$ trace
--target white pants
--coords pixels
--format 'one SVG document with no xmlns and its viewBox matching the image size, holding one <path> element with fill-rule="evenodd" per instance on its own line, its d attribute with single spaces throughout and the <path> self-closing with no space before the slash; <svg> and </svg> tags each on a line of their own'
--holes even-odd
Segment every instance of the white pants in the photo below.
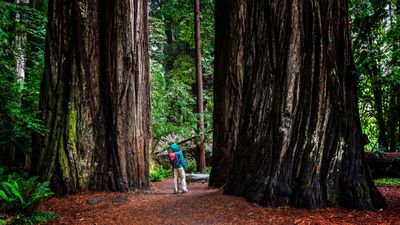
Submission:
<svg viewBox="0 0 400 225">
<path fill-rule="evenodd" d="M 187 190 L 186 180 L 185 176 L 185 172 L 183 167 L 175 169 L 174 170 L 174 189 L 176 194 L 179 190 L 178 177 L 180 178 L 179 182 L 182 186 L 182 191 L 186 192 Z"/>
</svg>

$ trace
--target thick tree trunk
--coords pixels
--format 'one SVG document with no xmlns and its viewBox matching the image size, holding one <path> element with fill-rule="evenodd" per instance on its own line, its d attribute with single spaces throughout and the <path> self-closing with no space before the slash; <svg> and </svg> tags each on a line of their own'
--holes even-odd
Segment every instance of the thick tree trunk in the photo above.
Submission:
<svg viewBox="0 0 400 225">
<path fill-rule="evenodd" d="M 203 82 L 202 63 L 201 44 L 200 11 L 200 0 L 195 0 L 195 8 L 194 6 L 195 12 L 195 37 L 196 59 L 196 79 L 197 89 L 196 87 L 197 92 L 196 94 L 197 98 L 197 102 L 198 124 L 198 131 L 200 135 L 200 143 L 197 144 L 197 153 L 198 155 L 197 170 L 204 174 L 206 165 L 205 157 L 204 134 L 204 111 L 203 106 L 204 108 L 203 97 Z"/>
<path fill-rule="evenodd" d="M 211 163 L 212 167 L 209 183 L 210 186 L 219 187 L 223 186 L 226 182 L 231 166 L 237 166 L 232 161 L 232 152 L 236 148 L 239 130 L 240 110 L 240 104 L 242 100 L 244 68 L 243 62 L 244 46 L 244 32 L 245 26 L 244 15 L 245 13 L 243 8 L 246 3 L 239 1 L 233 1 L 226 3 L 216 0 L 215 25 L 215 48 L 214 83 L 213 136 L 213 155 Z"/>
<path fill-rule="evenodd" d="M 150 115 L 150 91 L 148 73 L 147 1 L 141 0 L 106 1 L 57 1 L 49 1 L 49 22 L 46 47 L 46 69 L 41 88 L 41 98 L 42 116 L 49 131 L 36 147 L 37 156 L 34 160 L 34 170 L 45 178 L 50 180 L 57 193 L 69 193 L 87 190 L 100 190 L 123 191 L 148 188 L 149 184 L 148 171 L 148 154 L 151 138 Z"/>
<path fill-rule="evenodd" d="M 373 209 L 385 206 L 385 201 L 374 185 L 366 163 L 361 141 L 361 130 L 357 104 L 357 91 L 348 21 L 348 8 L 346 0 L 306 1 L 253 1 L 234 0 L 216 2 L 215 90 L 214 125 L 214 144 L 213 161 L 210 186 L 224 186 L 226 193 L 243 196 L 251 200 L 268 206 L 291 205 L 298 207 L 315 208 L 339 204 L 344 207 L 360 209 Z"/>
</svg>

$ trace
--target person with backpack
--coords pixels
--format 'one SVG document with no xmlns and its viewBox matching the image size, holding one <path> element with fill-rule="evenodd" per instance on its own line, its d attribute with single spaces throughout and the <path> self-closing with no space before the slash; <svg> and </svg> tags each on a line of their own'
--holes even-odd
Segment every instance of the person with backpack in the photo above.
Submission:
<svg viewBox="0 0 400 225">
<path fill-rule="evenodd" d="M 179 190 L 178 179 L 179 178 L 182 185 L 182 192 L 184 193 L 188 192 L 187 186 L 186 183 L 185 173 L 186 165 L 183 154 L 181 150 L 176 143 L 172 143 L 171 146 L 171 152 L 169 152 L 169 157 L 173 168 L 174 176 L 174 193 L 178 193 Z"/>
</svg>

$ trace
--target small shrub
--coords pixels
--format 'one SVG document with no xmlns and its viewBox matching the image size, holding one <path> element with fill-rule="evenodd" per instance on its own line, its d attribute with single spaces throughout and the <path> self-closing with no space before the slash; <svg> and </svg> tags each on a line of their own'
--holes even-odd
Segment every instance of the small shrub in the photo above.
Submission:
<svg viewBox="0 0 400 225">
<path fill-rule="evenodd" d="M 150 180 L 153 181 L 161 181 L 172 175 L 172 169 L 165 169 L 162 165 L 156 164 L 155 164 L 150 171 Z"/>
<path fill-rule="evenodd" d="M 196 173 L 197 171 L 197 165 L 195 161 L 187 161 L 186 163 L 186 167 L 185 171 L 188 173 Z"/>
<path fill-rule="evenodd" d="M 210 166 L 206 166 L 205 171 L 206 174 L 210 174 L 211 170 L 211 167 Z"/>
<path fill-rule="evenodd" d="M 47 222 L 53 220 L 57 219 L 59 216 L 56 214 L 52 212 L 42 211 L 35 211 L 32 215 L 28 216 L 27 216 L 23 214 L 18 214 L 11 217 L 7 220 L 4 220 L 4 224 L 17 225 L 30 225 Z M 0 220 L 0 225 L 4 225 L 1 222 Z"/>
<path fill-rule="evenodd" d="M 57 214 L 52 212 L 42 211 L 37 211 L 32 214 L 33 215 L 29 218 L 29 222 L 33 223 L 33 224 L 37 223 L 41 223 L 57 219 L 60 216 Z"/>
<path fill-rule="evenodd" d="M 200 173 L 197 169 L 197 163 L 194 161 L 187 161 L 187 166 L 185 171 L 188 173 Z M 205 168 L 205 172 L 206 174 L 210 174 L 211 170 L 211 167 L 210 166 L 206 166 Z"/>
</svg>

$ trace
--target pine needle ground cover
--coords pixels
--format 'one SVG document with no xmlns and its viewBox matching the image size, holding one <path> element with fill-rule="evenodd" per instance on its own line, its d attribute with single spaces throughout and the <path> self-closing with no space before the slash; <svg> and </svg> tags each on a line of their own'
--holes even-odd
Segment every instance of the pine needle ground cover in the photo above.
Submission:
<svg viewBox="0 0 400 225">
<path fill-rule="evenodd" d="M 206 182 L 193 182 L 188 184 L 189 192 L 185 194 L 172 195 L 173 185 L 171 178 L 164 181 L 152 183 L 151 193 L 129 193 L 125 194 L 111 193 L 85 193 L 63 197 L 54 197 L 41 204 L 40 209 L 55 212 L 60 215 L 59 219 L 48 224 L 169 224 L 378 224 L 398 224 L 400 220 L 400 186 L 379 187 L 389 205 L 388 209 L 371 212 L 363 212 L 339 208 L 330 208 L 315 210 L 298 209 L 289 207 L 269 208 L 253 204 L 239 197 L 224 195 L 221 190 L 208 188 Z M 96 204 L 88 204 L 88 199 L 99 198 L 104 200 Z M 111 201 L 117 198 L 127 198 L 124 202 Z M 180 219 L 177 223 L 176 217 Z"/>
</svg>

